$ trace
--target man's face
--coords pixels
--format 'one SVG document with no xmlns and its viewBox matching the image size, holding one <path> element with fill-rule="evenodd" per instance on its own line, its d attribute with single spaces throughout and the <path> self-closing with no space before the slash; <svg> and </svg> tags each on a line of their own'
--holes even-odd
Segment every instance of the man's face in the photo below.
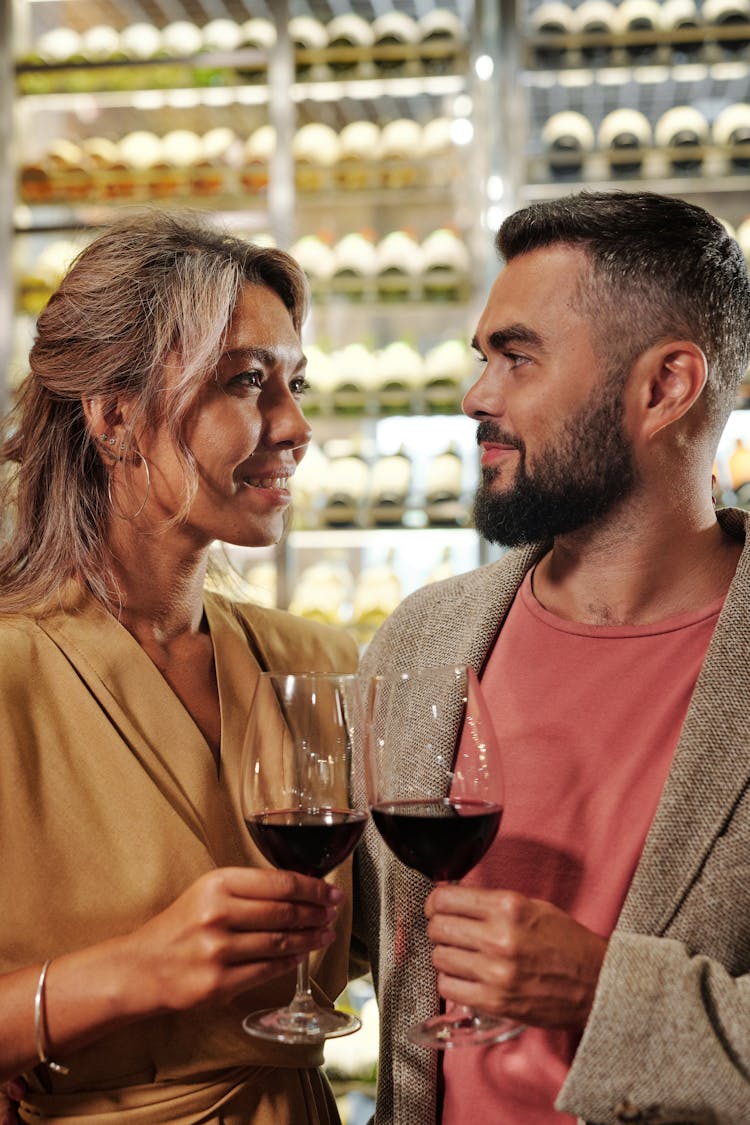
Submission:
<svg viewBox="0 0 750 1125">
<path fill-rule="evenodd" d="M 588 319 L 579 310 L 578 281 L 581 271 L 590 268 L 582 250 L 559 245 L 527 253 L 509 262 L 494 283 L 474 341 L 486 368 L 464 399 L 464 411 L 479 422 L 477 437 L 481 450 L 482 479 L 475 502 L 475 524 L 482 535 L 490 541 L 510 546 L 549 538 L 575 531 L 606 515 L 633 490 L 638 475 L 624 425 L 623 385 L 627 371 L 606 371 L 594 347 Z"/>
</svg>

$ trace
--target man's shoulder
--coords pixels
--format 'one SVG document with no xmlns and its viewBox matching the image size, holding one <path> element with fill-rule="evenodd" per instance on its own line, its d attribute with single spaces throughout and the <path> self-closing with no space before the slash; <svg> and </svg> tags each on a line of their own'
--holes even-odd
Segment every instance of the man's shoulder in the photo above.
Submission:
<svg viewBox="0 0 750 1125">
<path fill-rule="evenodd" d="M 362 664 L 366 674 L 384 667 L 412 664 L 439 664 L 453 661 L 466 662 L 480 661 L 513 599 L 526 571 L 539 553 L 534 547 L 510 551 L 497 561 L 420 588 L 406 597 L 381 627 L 368 648 Z"/>
<path fill-rule="evenodd" d="M 406 596 L 394 612 L 394 616 L 412 613 L 423 613 L 426 609 L 435 610 L 442 609 L 449 611 L 459 601 L 472 596 L 493 585 L 507 568 L 507 560 L 503 558 L 480 567 L 433 582 L 418 588 Z"/>
<path fill-rule="evenodd" d="M 393 616 L 419 615 L 425 612 L 443 612 L 455 615 L 460 605 L 469 605 L 499 592 L 514 592 L 528 567 L 530 558 L 536 549 L 532 547 L 509 550 L 498 559 L 484 565 L 421 587 L 406 597 L 394 612 Z"/>
</svg>

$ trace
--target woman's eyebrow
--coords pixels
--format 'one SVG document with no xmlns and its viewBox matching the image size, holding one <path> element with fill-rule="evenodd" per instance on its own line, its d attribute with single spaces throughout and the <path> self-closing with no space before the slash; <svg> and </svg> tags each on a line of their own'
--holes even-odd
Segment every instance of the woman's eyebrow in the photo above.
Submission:
<svg viewBox="0 0 750 1125">
<path fill-rule="evenodd" d="M 248 345 L 230 349 L 223 353 L 223 358 L 232 362 L 236 361 L 244 365 L 256 363 L 266 368 L 274 368 L 281 362 L 282 353 L 263 346 Z M 301 353 L 294 369 L 295 373 L 306 368 L 307 360 L 305 355 Z"/>
<path fill-rule="evenodd" d="M 261 346 L 245 346 L 226 350 L 224 354 L 226 358 L 239 360 L 242 362 L 248 362 L 255 361 L 267 366 L 272 366 L 277 362 L 278 356 L 271 350 Z"/>
</svg>

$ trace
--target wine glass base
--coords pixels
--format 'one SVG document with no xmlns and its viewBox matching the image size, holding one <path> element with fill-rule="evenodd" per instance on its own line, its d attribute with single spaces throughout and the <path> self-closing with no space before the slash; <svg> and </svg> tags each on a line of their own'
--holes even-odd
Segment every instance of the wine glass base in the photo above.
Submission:
<svg viewBox="0 0 750 1125">
<path fill-rule="evenodd" d="M 448 1049 L 467 1046 L 487 1046 L 512 1040 L 523 1032 L 524 1025 L 508 1020 L 479 1015 L 457 1015 L 443 1014 L 431 1018 L 416 1026 L 409 1028 L 407 1036 L 412 1043 L 435 1049 Z"/>
<path fill-rule="evenodd" d="M 242 1025 L 246 1033 L 263 1039 L 291 1044 L 313 1044 L 322 1042 L 326 1039 L 345 1036 L 356 1032 L 361 1026 L 361 1022 L 356 1016 L 337 1010 L 320 1009 L 313 1012 L 308 1010 L 300 1012 L 290 1008 L 260 1010 L 247 1016 Z"/>
</svg>

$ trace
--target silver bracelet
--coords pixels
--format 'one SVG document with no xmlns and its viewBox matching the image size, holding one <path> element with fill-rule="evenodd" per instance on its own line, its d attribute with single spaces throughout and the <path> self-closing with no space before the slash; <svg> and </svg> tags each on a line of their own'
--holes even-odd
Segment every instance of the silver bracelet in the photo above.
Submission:
<svg viewBox="0 0 750 1125">
<path fill-rule="evenodd" d="M 37 1053 L 40 1062 L 56 1073 L 65 1075 L 69 1074 L 69 1068 L 48 1058 L 45 1045 L 45 1038 L 46 1020 L 44 998 L 44 990 L 47 972 L 52 960 L 48 959 L 44 964 L 40 973 L 37 985 L 34 1004 L 34 1021 Z"/>
</svg>

